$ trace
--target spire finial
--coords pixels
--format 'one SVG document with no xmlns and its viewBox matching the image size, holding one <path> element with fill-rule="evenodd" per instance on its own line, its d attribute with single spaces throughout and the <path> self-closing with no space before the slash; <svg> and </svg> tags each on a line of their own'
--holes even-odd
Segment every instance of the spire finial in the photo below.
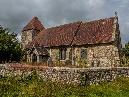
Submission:
<svg viewBox="0 0 129 97">
<path fill-rule="evenodd" d="M 117 11 L 115 11 L 115 15 L 117 18 Z"/>
</svg>

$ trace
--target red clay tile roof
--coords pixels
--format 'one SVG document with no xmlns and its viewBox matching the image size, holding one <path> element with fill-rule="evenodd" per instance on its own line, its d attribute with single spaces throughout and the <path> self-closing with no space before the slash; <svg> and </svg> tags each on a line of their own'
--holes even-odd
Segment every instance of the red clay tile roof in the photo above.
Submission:
<svg viewBox="0 0 129 97">
<path fill-rule="evenodd" d="M 29 43 L 27 47 L 29 47 L 36 44 L 48 47 L 54 46 L 71 45 L 78 45 L 91 44 L 108 43 L 114 41 L 113 35 L 114 31 L 114 27 L 116 23 L 115 24 L 116 18 L 117 17 L 112 17 L 110 18 L 102 19 L 89 22 L 81 23 L 83 22 L 78 22 L 62 25 L 57 27 L 53 27 L 51 28 L 45 29 L 39 33 L 37 37 L 30 43 Z"/>
<path fill-rule="evenodd" d="M 114 28 L 116 20 L 116 17 L 110 17 L 112 18 L 103 19 L 94 21 L 88 22 L 81 24 L 80 28 L 74 40 L 73 44 L 79 45 L 86 44 L 95 44 L 104 43 L 108 43 L 114 40 L 113 36 L 114 34 L 114 30 L 115 32 Z"/>
<path fill-rule="evenodd" d="M 35 37 L 35 38 L 32 42 L 27 45 L 27 47 L 34 45 L 38 45 L 49 46 L 56 46 L 63 45 L 67 45 L 71 44 L 72 38 L 74 36 L 74 32 L 76 31 L 78 26 L 79 26 L 81 22 L 76 22 L 74 23 L 73 23 L 62 25 L 59 26 L 46 29 L 45 29 L 39 33 L 37 37 Z"/>
<path fill-rule="evenodd" d="M 32 30 L 33 29 L 41 31 L 44 29 L 45 29 L 41 22 L 39 21 L 37 17 L 33 17 L 33 19 L 24 27 L 22 31 Z"/>
</svg>

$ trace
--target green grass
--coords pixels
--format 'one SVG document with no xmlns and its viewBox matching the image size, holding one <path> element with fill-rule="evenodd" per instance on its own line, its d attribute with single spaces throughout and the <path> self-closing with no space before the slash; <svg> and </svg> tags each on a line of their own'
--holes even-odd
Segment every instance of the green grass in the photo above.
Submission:
<svg viewBox="0 0 129 97">
<path fill-rule="evenodd" d="M 32 72 L 34 73 L 30 75 L 25 77 L 21 76 L 17 76 L 13 77 L 9 76 L 0 76 L 0 97 L 129 97 L 129 78 L 122 77 L 115 80 L 111 82 L 104 82 L 97 85 L 98 84 L 94 84 L 87 86 L 76 85 L 70 84 L 65 84 L 53 82 L 48 81 L 46 82 L 39 78 L 35 72 Z"/>
</svg>

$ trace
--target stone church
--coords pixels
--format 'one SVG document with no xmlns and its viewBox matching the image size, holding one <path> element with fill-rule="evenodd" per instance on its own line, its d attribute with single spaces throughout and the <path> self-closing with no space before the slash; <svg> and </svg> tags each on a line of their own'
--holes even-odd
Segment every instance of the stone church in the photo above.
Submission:
<svg viewBox="0 0 129 97">
<path fill-rule="evenodd" d="M 119 26 L 118 21 L 118 17 L 116 16 L 98 20 L 96 20 L 88 22 L 84 21 L 80 21 L 49 28 L 45 28 L 42 23 L 41 23 L 37 17 L 33 17 L 33 19 L 23 28 L 22 33 L 22 45 L 24 49 L 26 49 L 27 53 L 26 54 L 27 58 L 27 62 L 32 62 L 54 64 L 60 63 L 65 65 L 69 64 L 78 66 L 79 65 L 84 65 L 88 67 L 111 67 L 120 66 L 120 62 L 121 56 L 120 52 L 121 50 L 121 43 Z"/>
</svg>

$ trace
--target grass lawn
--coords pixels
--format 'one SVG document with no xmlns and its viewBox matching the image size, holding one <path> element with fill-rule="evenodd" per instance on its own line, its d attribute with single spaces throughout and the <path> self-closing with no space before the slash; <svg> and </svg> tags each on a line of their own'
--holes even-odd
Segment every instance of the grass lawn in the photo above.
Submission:
<svg viewBox="0 0 129 97">
<path fill-rule="evenodd" d="M 94 84 L 87 86 L 67 84 L 65 84 L 53 82 L 44 81 L 38 77 L 36 73 L 34 73 L 30 75 L 25 77 L 21 76 L 17 76 L 13 77 L 9 76 L 0 76 L 0 97 L 129 97 L 129 78 L 122 77 L 115 80 L 111 82 L 104 82 L 97 85 L 98 84 Z"/>
</svg>

